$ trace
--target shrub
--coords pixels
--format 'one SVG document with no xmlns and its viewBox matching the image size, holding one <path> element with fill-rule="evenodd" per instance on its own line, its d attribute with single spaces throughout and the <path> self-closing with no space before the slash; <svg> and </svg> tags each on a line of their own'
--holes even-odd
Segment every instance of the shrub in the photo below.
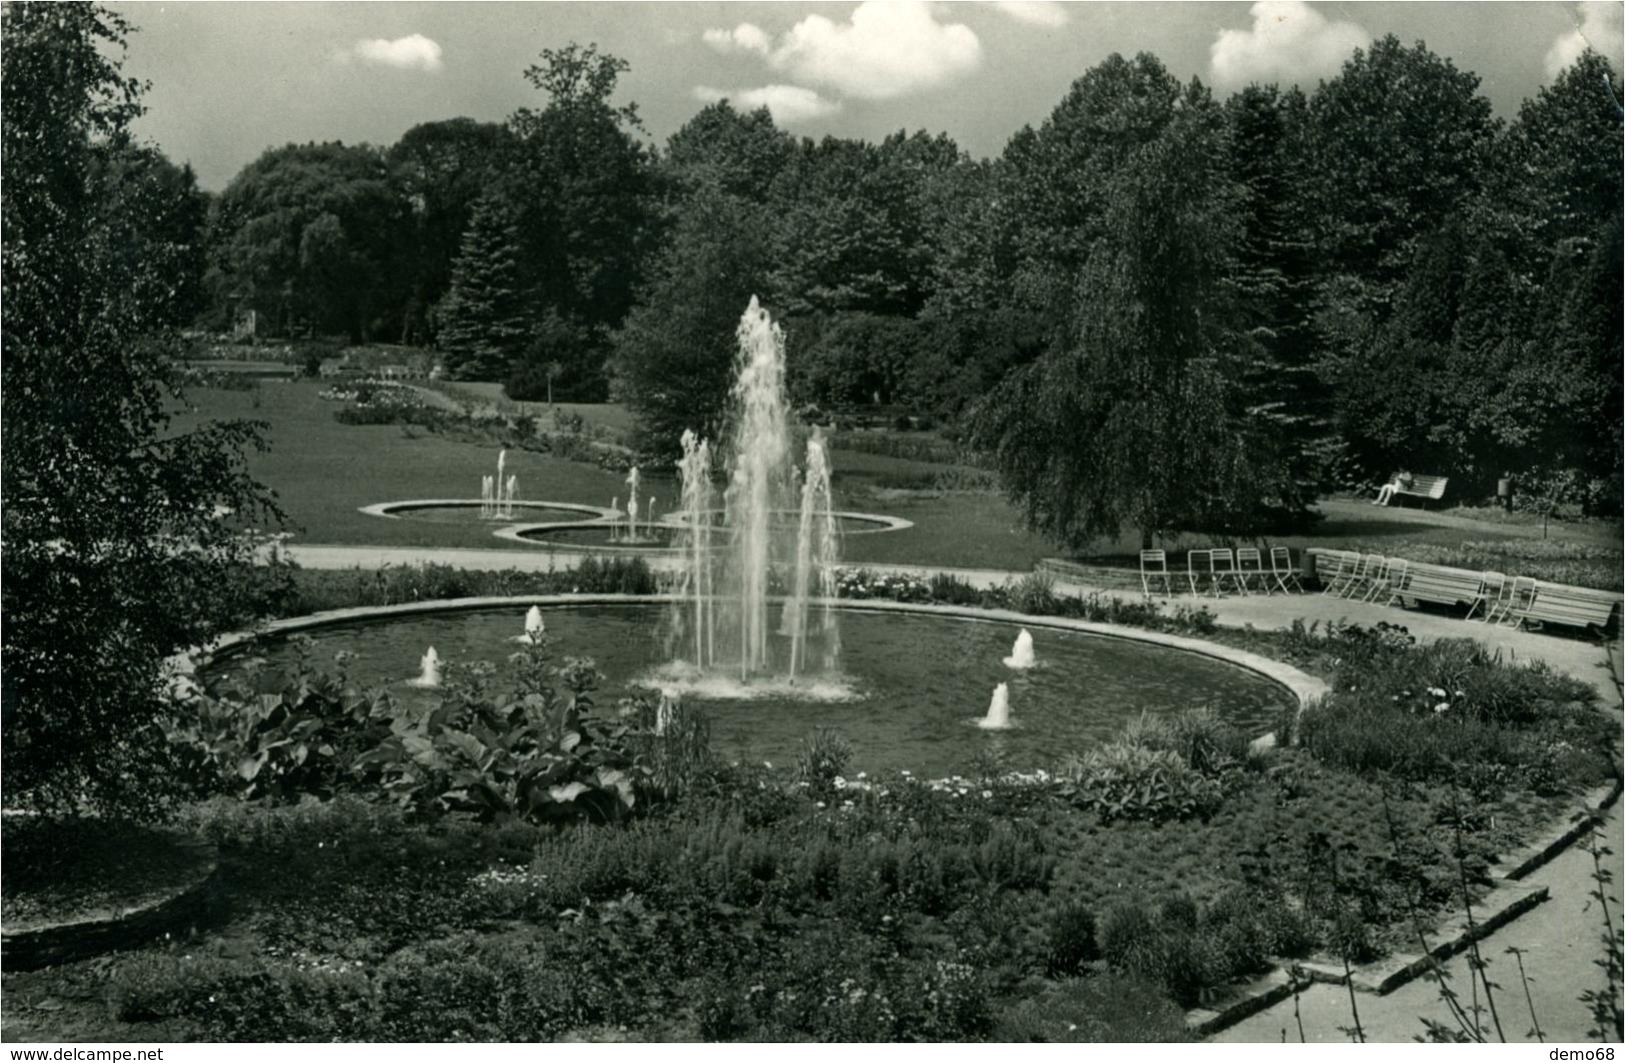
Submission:
<svg viewBox="0 0 1625 1063">
<path fill-rule="evenodd" d="M 1543 793 L 1557 792 L 1553 787 L 1589 785 L 1606 775 L 1607 746 L 1592 706 L 1595 695 L 1581 684 L 1541 666 L 1513 666 L 1466 640 L 1440 640 L 1418 649 L 1397 641 L 1392 632 L 1364 632 L 1345 628 L 1328 634 L 1326 642 L 1343 652 L 1334 693 L 1301 713 L 1294 728 L 1297 741 L 1320 760 L 1362 775 L 1390 774 L 1413 781 L 1449 782 L 1466 786 L 1479 798 L 1495 798 L 1512 786 L 1527 785 Z M 1560 759 L 1572 773 L 1564 785 L 1548 767 Z"/>
<path fill-rule="evenodd" d="M 853 754 L 850 742 L 840 730 L 827 727 L 818 727 L 804 740 L 798 757 L 796 771 L 797 778 L 819 793 L 832 790 L 836 779 L 843 776 Z"/>
<path fill-rule="evenodd" d="M 1063 763 L 1059 772 L 1066 781 L 1059 792 L 1079 807 L 1095 812 L 1103 821 L 1140 819 L 1154 822 L 1211 814 L 1223 800 L 1222 784 L 1193 770 L 1179 754 L 1130 738 L 1102 745 Z"/>
<path fill-rule="evenodd" d="M 1099 950 L 1096 941 L 1096 926 L 1093 912 L 1076 901 L 1065 903 L 1053 912 L 1049 923 L 1045 959 L 1045 972 L 1048 977 L 1059 978 L 1081 974 L 1085 966 L 1098 958 Z"/>
<path fill-rule="evenodd" d="M 1017 611 L 1034 615 L 1053 615 L 1056 611 L 1055 578 L 1050 572 L 1040 569 L 1029 573 L 1016 582 L 1009 592 L 1010 603 Z"/>
</svg>

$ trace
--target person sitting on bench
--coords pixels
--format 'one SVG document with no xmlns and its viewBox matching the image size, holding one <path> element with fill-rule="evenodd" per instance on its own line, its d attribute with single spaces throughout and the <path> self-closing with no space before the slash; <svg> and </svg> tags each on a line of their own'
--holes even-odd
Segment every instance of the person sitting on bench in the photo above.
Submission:
<svg viewBox="0 0 1625 1063">
<path fill-rule="evenodd" d="M 1402 488 L 1408 488 L 1413 481 L 1412 474 L 1407 471 L 1399 471 L 1393 479 L 1379 490 L 1377 498 L 1371 503 L 1375 505 L 1387 506 L 1396 492 Z"/>
</svg>

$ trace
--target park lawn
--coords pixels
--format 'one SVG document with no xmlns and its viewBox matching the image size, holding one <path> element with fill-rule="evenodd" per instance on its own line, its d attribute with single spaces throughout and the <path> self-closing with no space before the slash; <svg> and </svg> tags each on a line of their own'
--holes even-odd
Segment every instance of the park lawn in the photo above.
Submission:
<svg viewBox="0 0 1625 1063">
<path fill-rule="evenodd" d="M 492 537 L 489 527 L 367 516 L 358 510 L 371 503 L 424 498 L 478 499 L 482 476 L 495 474 L 497 448 L 450 440 L 414 426 L 354 426 L 339 423 L 334 416 L 341 404 L 316 398 L 323 384 L 303 380 L 269 384 L 250 392 L 196 389 L 189 394 L 198 411 L 177 417 L 173 427 L 180 431 L 208 419 L 248 418 L 268 421 L 268 451 L 248 455 L 249 472 L 275 491 L 298 543 L 535 550 L 539 548 Z M 520 497 L 607 506 L 613 498 L 627 494 L 623 476 L 593 465 L 562 461 L 529 451 L 509 449 L 505 471 L 518 477 Z M 665 494 L 655 485 L 650 493 Z"/>
<path fill-rule="evenodd" d="M 249 470 L 277 493 L 298 543 L 531 550 L 542 548 L 494 538 L 488 526 L 366 516 L 358 510 L 371 503 L 418 498 L 477 498 L 482 475 L 495 473 L 495 447 L 450 440 L 413 425 L 359 426 L 341 424 L 333 417 L 341 404 L 317 398 L 319 382 L 267 382 L 250 392 L 199 388 L 190 395 L 198 411 L 176 419 L 177 430 L 210 418 L 248 418 L 268 421 L 270 450 L 249 456 Z M 1044 558 L 1058 556 L 1123 567 L 1134 567 L 1141 540 L 1133 527 L 1076 554 L 1024 529 L 1019 512 L 997 491 L 932 490 L 939 480 L 966 473 L 963 467 L 838 448 L 832 452 L 837 502 L 840 508 L 902 517 L 916 526 L 901 532 L 849 535 L 842 554 L 849 563 L 904 564 L 1025 571 Z M 1359 500 L 1324 499 L 1319 507 L 1325 519 L 1304 533 L 1262 538 L 1259 545 L 1356 549 L 1428 561 L 1488 567 L 1606 588 L 1620 587 L 1619 526 L 1594 523 L 1552 524 L 1543 545 L 1539 526 L 1470 519 L 1465 513 L 1372 507 Z M 603 505 L 627 495 L 623 476 L 596 466 L 510 448 L 506 469 L 519 478 L 520 498 Z M 589 422 L 619 431 L 633 423 L 624 406 L 560 404 L 556 408 L 579 413 Z M 644 495 L 656 495 L 662 512 L 672 504 L 677 486 L 667 471 L 644 470 Z M 1158 544 L 1176 552 L 1211 545 L 1207 535 L 1170 536 Z M 499 391 L 499 385 L 458 384 L 455 388 Z"/>
</svg>

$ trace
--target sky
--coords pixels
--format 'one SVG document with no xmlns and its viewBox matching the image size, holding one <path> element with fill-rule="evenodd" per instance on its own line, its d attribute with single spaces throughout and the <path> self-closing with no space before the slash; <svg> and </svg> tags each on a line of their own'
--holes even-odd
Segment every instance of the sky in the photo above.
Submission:
<svg viewBox="0 0 1625 1063">
<path fill-rule="evenodd" d="M 177 162 L 190 162 L 204 188 L 217 191 L 265 149 L 292 142 L 337 140 L 388 145 L 418 123 L 462 116 L 501 122 L 519 107 L 546 104 L 522 76 L 544 48 L 590 42 L 630 63 L 616 102 L 636 102 L 650 136 L 661 145 L 706 102 L 727 97 L 737 105 L 768 106 L 779 124 L 797 135 L 878 138 L 899 130 L 946 132 L 975 157 L 997 156 L 1015 130 L 1043 122 L 1074 80 L 1111 53 L 1155 53 L 1180 80 L 1198 76 L 1222 97 L 1252 82 L 1298 83 L 1308 90 L 1336 73 L 1353 51 L 1390 32 L 1408 44 L 1418 40 L 1482 79 L 1480 90 L 1507 119 L 1589 44 L 1621 66 L 1621 3 L 1306 3 L 1301 0 L 1260 0 L 1256 3 L 1080 2 L 933 3 L 916 0 L 866 0 L 860 3 L 330 3 L 111 3 L 137 25 L 126 56 L 125 71 L 151 82 L 137 130 Z"/>
</svg>

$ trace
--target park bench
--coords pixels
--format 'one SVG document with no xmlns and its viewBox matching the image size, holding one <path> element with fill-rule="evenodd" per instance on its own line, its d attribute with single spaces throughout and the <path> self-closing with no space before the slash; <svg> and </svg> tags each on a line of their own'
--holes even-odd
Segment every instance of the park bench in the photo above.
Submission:
<svg viewBox="0 0 1625 1063">
<path fill-rule="evenodd" d="M 1426 601 L 1446 605 L 1472 603 L 1478 601 L 1483 581 L 1483 573 L 1422 564 L 1408 566 L 1401 583 L 1394 591 L 1394 598 L 1416 602 Z"/>
<path fill-rule="evenodd" d="M 1417 475 L 1413 475 L 1408 485 L 1400 484 L 1393 493 L 1393 498 L 1410 497 L 1422 500 L 1424 504 L 1430 500 L 1436 501 L 1441 499 L 1448 483 L 1448 477 Z"/>
<path fill-rule="evenodd" d="M 1508 618 L 1514 627 L 1529 622 L 1559 624 L 1569 626 L 1606 630 L 1620 599 L 1615 595 L 1591 589 L 1537 582 L 1527 599 L 1514 604 Z"/>
</svg>

